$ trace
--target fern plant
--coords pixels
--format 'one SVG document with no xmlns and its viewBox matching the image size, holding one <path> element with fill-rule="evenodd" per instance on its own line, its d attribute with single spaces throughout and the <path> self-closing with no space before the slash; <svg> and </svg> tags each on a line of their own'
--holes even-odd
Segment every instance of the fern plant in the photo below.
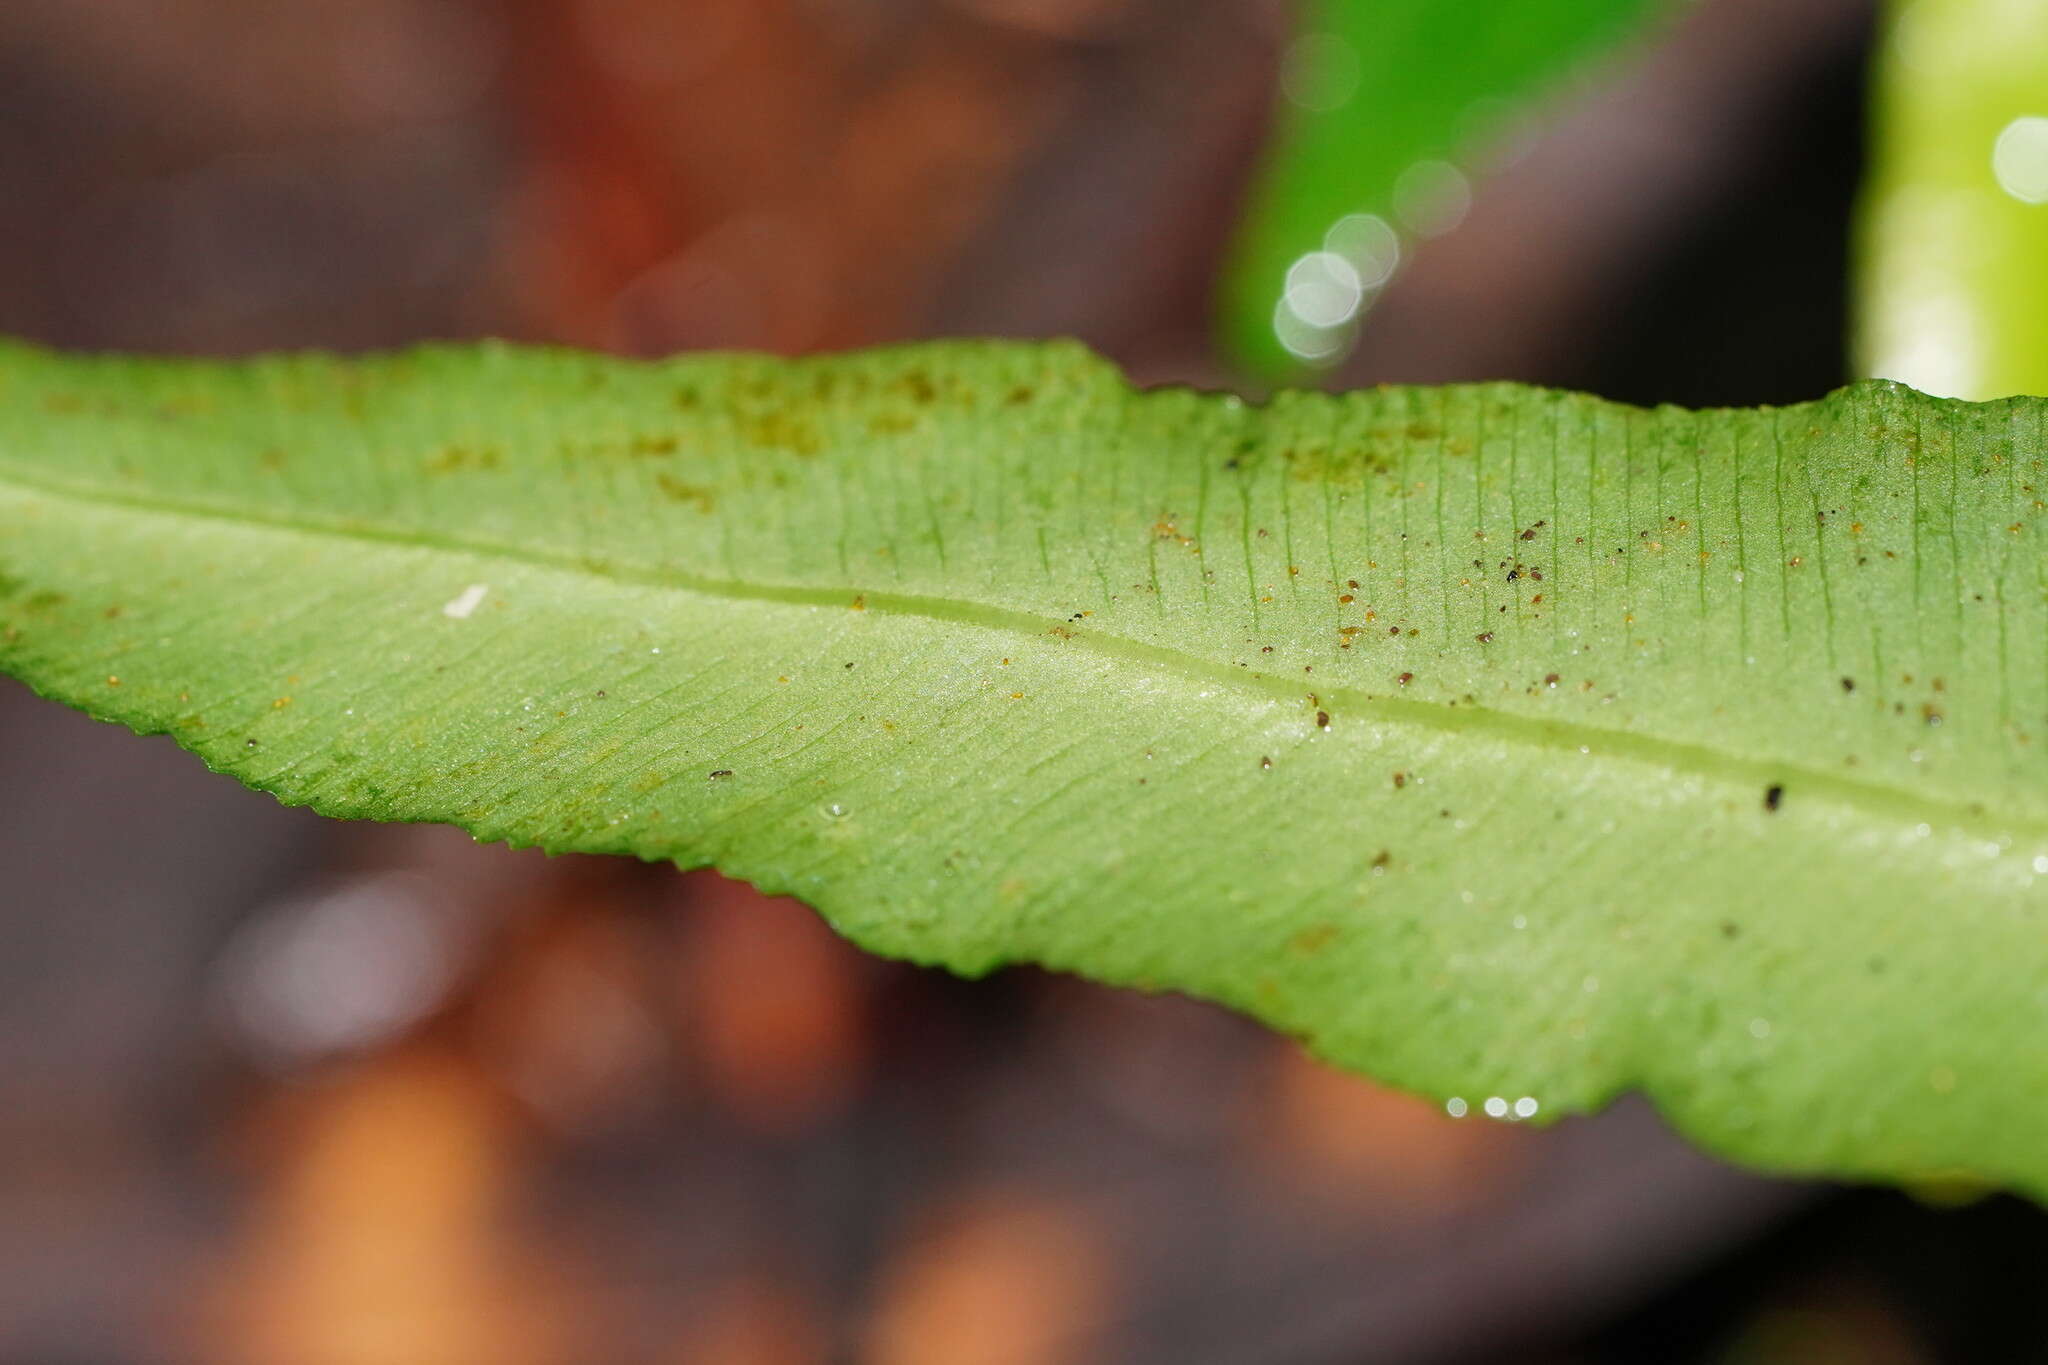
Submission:
<svg viewBox="0 0 2048 1365">
<path fill-rule="evenodd" d="M 1072 345 L 951 343 L 796 362 L 719 355 L 645 364 L 501 346 L 209 364 L 0 351 L 0 664 L 48 696 L 181 743 L 223 773 L 338 817 L 455 822 L 483 839 L 706 865 L 806 900 L 872 950 L 976 974 L 1018 960 L 1225 1001 L 1302 1037 L 1320 1054 L 1466 1109 L 1549 1119 L 1640 1086 L 1686 1131 L 1720 1151 L 1778 1168 L 1901 1178 L 1955 1172 L 2041 1190 L 2048 1175 L 2025 1115 L 2048 1080 L 2037 965 L 2048 850 L 2040 751 L 2048 710 L 2043 403 L 1939 401 L 1881 381 L 1777 411 L 1646 410 L 1510 385 L 1283 395 L 1264 406 L 1184 391 L 1133 392 L 1110 367 Z"/>
<path fill-rule="evenodd" d="M 2048 1194 L 2037 1097 L 2048 1092 L 2042 922 L 2048 911 L 2048 406 L 2036 398 L 1964 403 L 1876 380 L 1779 410 L 1648 410 L 1510 384 L 1238 398 L 1133 388 L 1078 346 L 955 342 L 802 361 L 711 355 L 650 364 L 500 345 L 217 363 L 74 356 L 0 344 L 0 666 L 59 702 L 179 742 L 221 773 L 337 817 L 454 822 L 484 839 L 708 866 L 802 898 L 871 950 L 974 974 L 1026 960 L 1144 989 L 1181 989 L 1248 1011 L 1338 1062 L 1474 1113 L 1547 1122 L 1639 1087 L 1687 1134 L 1768 1168 L 1892 1179 L 1963 1176 Z M 1477 94 L 1519 94 L 1619 37 L 1640 4 L 1532 4 L 1451 82 L 1395 79 L 1442 42 L 1449 8 L 1415 0 L 1369 29 L 1335 0 L 1310 19 L 1303 90 L 1226 291 L 1242 351 L 1272 368 L 1304 262 L 1327 274 L 1297 317 L 1336 349 L 1377 282 L 1353 248 L 1393 242 L 1400 170 L 1454 152 Z M 1952 392 L 2028 387 L 2030 313 L 2004 271 L 1931 285 L 1913 219 L 1950 168 L 1914 137 L 1891 138 L 1871 196 L 1866 345 L 1878 370 L 1953 377 Z M 2008 130 L 2010 91 L 1910 112 L 1931 86 L 1972 91 L 1970 31 L 1970 4 L 1929 0 L 1884 89 L 1899 126 Z M 1992 160 L 1948 190 L 2014 241 L 2032 224 L 1974 181 L 2028 171 Z M 1371 40 L 1376 117 L 1332 94 L 1331 63 Z M 1990 364 L 1938 309 L 1975 292 L 2000 341 Z"/>
</svg>

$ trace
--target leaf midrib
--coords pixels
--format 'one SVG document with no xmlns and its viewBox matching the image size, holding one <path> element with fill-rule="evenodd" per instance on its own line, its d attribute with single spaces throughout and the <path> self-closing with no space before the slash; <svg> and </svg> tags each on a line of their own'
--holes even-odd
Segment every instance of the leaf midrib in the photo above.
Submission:
<svg viewBox="0 0 2048 1365">
<path fill-rule="evenodd" d="M 814 607 L 850 607 L 858 598 L 869 612 L 915 617 L 1034 638 L 1053 637 L 1112 661 L 1162 668 L 1195 682 L 1216 685 L 1291 705 L 1310 706 L 1309 693 L 1297 683 L 1058 619 L 975 601 L 849 586 L 820 588 L 710 578 L 678 570 L 630 566 L 417 530 L 397 530 L 359 522 L 286 515 L 39 478 L 0 464 L 0 483 L 28 494 L 153 516 L 209 521 L 269 531 L 498 559 L 555 572 L 731 600 Z M 1906 824 L 1932 823 L 1973 832 L 2048 835 L 2048 819 L 2028 818 L 1993 822 L 1982 804 L 1962 802 L 1796 765 L 1732 754 L 1678 740 L 1496 710 L 1471 702 L 1458 707 L 1342 687 L 1318 687 L 1315 694 L 1336 723 L 1354 714 L 1451 735 L 1476 734 L 1524 746 L 1668 770 L 1763 793 L 1770 785 L 1796 786 L 1802 800 L 1816 796 Z"/>
</svg>

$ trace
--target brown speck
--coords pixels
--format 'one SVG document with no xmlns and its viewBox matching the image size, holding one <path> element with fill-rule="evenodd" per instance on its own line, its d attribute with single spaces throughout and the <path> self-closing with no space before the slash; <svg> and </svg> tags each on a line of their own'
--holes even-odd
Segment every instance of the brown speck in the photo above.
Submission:
<svg viewBox="0 0 2048 1365">
<path fill-rule="evenodd" d="M 861 594 L 856 596 L 850 605 L 852 610 L 857 611 L 865 611 L 867 606 L 865 599 L 865 595 Z"/>
<path fill-rule="evenodd" d="M 1536 533 L 1534 529 L 1526 529 L 1520 533 L 1520 540 L 1529 541 L 1536 539 Z"/>
<path fill-rule="evenodd" d="M 1354 595 L 1348 593 L 1338 595 L 1338 601 L 1342 604 L 1349 604 L 1355 601 Z"/>
<path fill-rule="evenodd" d="M 1845 694 L 1853 693 L 1856 685 L 1853 679 L 1845 676 L 1840 679 L 1840 685 Z"/>
<path fill-rule="evenodd" d="M 1474 638 L 1477 642 L 1484 644 L 1491 643 L 1494 638 L 1494 633 L 1489 631 L 1476 634 Z"/>
<path fill-rule="evenodd" d="M 1260 652 L 1263 654 L 1269 654 L 1275 651 L 1271 645 L 1262 647 Z"/>
<path fill-rule="evenodd" d="M 1335 925 L 1325 923 L 1314 926 L 1299 933 L 1289 942 L 1294 951 L 1305 954 L 1312 954 L 1318 952 L 1334 939 L 1339 931 Z"/>
<path fill-rule="evenodd" d="M 1354 579 L 1348 579 L 1347 584 L 1348 588 L 1357 589 L 1360 585 L 1358 581 Z"/>
<path fill-rule="evenodd" d="M 1546 687 L 1553 688 L 1560 682 L 1561 676 L 1556 673 L 1551 673 L 1546 675 L 1543 681 Z"/>
<path fill-rule="evenodd" d="M 1382 849 L 1373 860 L 1372 865 L 1374 869 L 1382 871 L 1391 864 L 1391 851 Z"/>
<path fill-rule="evenodd" d="M 1316 723 L 1319 728 L 1326 731 L 1330 729 L 1331 725 L 1331 719 L 1329 715 L 1326 711 L 1318 711 L 1316 714 Z"/>
<path fill-rule="evenodd" d="M 1263 770 L 1269 770 L 1274 766 L 1269 756 L 1260 758 L 1260 768 Z"/>
<path fill-rule="evenodd" d="M 1776 812 L 1780 807 L 1784 793 L 1783 785 L 1773 784 L 1767 788 L 1764 797 L 1764 805 L 1767 811 Z"/>
<path fill-rule="evenodd" d="M 710 779 L 722 779 L 733 775 L 733 770 L 727 769 L 712 770 L 708 775 Z"/>
<path fill-rule="evenodd" d="M 1930 727 L 1938 727 L 1943 723 L 1944 715 L 1932 702 L 1922 704 L 1921 712 L 1925 724 Z"/>
<path fill-rule="evenodd" d="M 596 699 L 604 699 L 609 695 L 605 689 L 599 689 L 595 694 Z M 785 678 L 780 681 L 788 681 Z"/>
<path fill-rule="evenodd" d="M 699 513 L 710 514 L 716 507 L 716 493 L 714 489 L 685 482 L 664 471 L 658 471 L 655 476 L 656 485 L 665 498 L 671 501 L 693 505 Z"/>
<path fill-rule="evenodd" d="M 1724 938 L 1732 940 L 1739 936 L 1740 930 L 1738 925 L 1733 921 L 1724 921 L 1721 925 L 1721 932 Z"/>
<path fill-rule="evenodd" d="M 1393 786 L 1397 789 L 1404 788 L 1408 780 L 1406 772 L 1397 771 L 1392 774 L 1392 780 Z"/>
<path fill-rule="evenodd" d="M 1398 684 L 1405 687 L 1411 683 L 1413 679 L 1413 673 L 1404 671 L 1398 675 L 1396 680 Z"/>
</svg>

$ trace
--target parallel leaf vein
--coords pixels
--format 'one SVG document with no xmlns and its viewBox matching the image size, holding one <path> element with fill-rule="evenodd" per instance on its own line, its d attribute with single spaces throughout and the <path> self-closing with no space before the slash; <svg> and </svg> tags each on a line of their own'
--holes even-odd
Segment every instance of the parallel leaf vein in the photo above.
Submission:
<svg viewBox="0 0 2048 1365">
<path fill-rule="evenodd" d="M 253 509 L 71 485 L 0 466 L 0 486 L 37 496 L 160 518 L 210 521 L 259 530 L 496 559 L 550 571 L 734 601 L 815 607 L 847 607 L 860 596 L 869 612 L 921 618 L 1033 638 L 1053 639 L 1108 659 L 1167 671 L 1192 681 L 1305 708 L 1305 694 L 1298 681 L 1253 672 L 1094 628 L 1087 629 L 1022 610 L 932 595 L 865 590 L 857 584 L 827 587 L 714 579 L 674 569 L 612 563 L 417 530 L 261 512 Z M 1340 687 L 1319 689 L 1322 705 L 1342 725 L 1355 717 L 1451 734 L 1487 736 L 1499 742 L 1645 765 L 1701 779 L 1755 789 L 1796 783 L 1803 796 L 1833 800 L 1878 817 L 1909 823 L 1932 822 L 1963 829 L 2048 836 L 2048 818 L 2010 814 L 1996 820 L 1980 805 L 1664 737 L 1507 712 L 1472 704 L 1456 707 Z"/>
</svg>

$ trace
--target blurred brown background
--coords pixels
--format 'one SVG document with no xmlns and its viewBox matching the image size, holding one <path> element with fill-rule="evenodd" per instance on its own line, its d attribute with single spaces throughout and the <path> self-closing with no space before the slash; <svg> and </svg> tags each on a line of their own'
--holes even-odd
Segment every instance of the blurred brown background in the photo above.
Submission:
<svg viewBox="0 0 2048 1365">
<path fill-rule="evenodd" d="M 353 828 L 282 810 L 176 754 L 7 689 L 0 712 L 0 1365 L 420 1365 L 707 1362 L 723 1365 L 1049 1365 L 1053 1363 L 2030 1359 L 2038 1350 L 2040 1217 L 2010 1200 L 1944 1213 L 1896 1194 L 1832 1192 L 1733 1172 L 1675 1142 L 1639 1103 L 1544 1131 L 1467 1119 L 1328 1071 L 1221 1011 L 1020 971 L 972 984 L 858 956 L 799 908 L 702 874 L 484 849 L 447 830 Z M 1235 382 L 1210 333 L 1210 293 L 1264 141 L 1291 10 L 1266 0 L 9 0 L 0 5 L 0 331 L 70 346 L 220 353 L 495 334 L 645 353 L 714 346 L 793 352 L 954 333 L 1082 336 L 1146 381 Z M 1680 8 L 1590 85 L 1546 103 L 1526 146 L 1475 150 L 1473 209 L 1388 289 L 1340 381 L 1522 377 L 1646 400 L 1744 403 L 1809 397 L 1842 378 L 1843 243 L 1857 170 L 1867 8 L 1856 0 L 1709 0 Z"/>
</svg>

